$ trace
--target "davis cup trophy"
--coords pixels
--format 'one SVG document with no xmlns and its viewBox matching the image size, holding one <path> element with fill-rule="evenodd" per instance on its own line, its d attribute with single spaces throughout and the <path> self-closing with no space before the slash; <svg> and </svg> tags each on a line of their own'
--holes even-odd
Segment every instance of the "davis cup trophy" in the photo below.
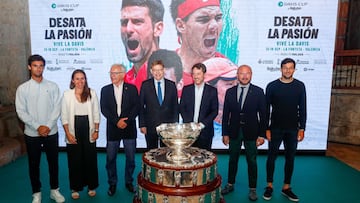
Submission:
<svg viewBox="0 0 360 203">
<path fill-rule="evenodd" d="M 199 135 L 201 130 L 201 125 L 194 123 L 185 123 L 183 124 L 173 123 L 171 124 L 163 124 L 159 125 L 156 129 L 162 141 L 165 145 L 171 149 L 167 154 L 167 159 L 172 162 L 180 164 L 190 159 L 191 155 L 187 149 L 196 141 Z"/>
<path fill-rule="evenodd" d="M 138 184 L 137 193 L 133 201 L 135 203 L 188 203 L 223 203 L 225 202 L 221 195 L 221 177 L 217 172 L 217 158 L 215 154 L 209 151 L 191 146 L 197 139 L 201 131 L 200 125 L 196 123 L 186 123 L 182 124 L 174 123 L 162 124 L 157 127 L 157 131 L 162 141 L 167 147 L 152 149 L 144 153 L 142 159 L 142 169 L 137 178 Z"/>
</svg>

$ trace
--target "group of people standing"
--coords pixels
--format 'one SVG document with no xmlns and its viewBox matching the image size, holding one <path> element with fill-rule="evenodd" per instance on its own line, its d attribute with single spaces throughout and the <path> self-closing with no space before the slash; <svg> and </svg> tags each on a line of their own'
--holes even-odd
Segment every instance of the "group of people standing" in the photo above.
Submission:
<svg viewBox="0 0 360 203">
<path fill-rule="evenodd" d="M 89 88 L 84 70 L 75 70 L 72 74 L 70 84 L 70 89 L 64 92 L 63 96 L 61 96 L 58 86 L 53 82 L 47 80 L 43 77 L 43 73 L 45 65 L 45 59 L 39 55 L 33 55 L 28 58 L 28 67 L 31 78 L 27 81 L 19 86 L 16 92 L 16 110 L 19 117 L 25 124 L 25 128 L 24 133 L 28 156 L 30 180 L 31 181 L 33 196 L 33 203 L 41 202 L 40 161 L 42 151 L 45 151 L 47 158 L 49 167 L 50 187 L 51 187 L 50 198 L 58 202 L 64 202 L 66 198 L 59 192 L 58 173 L 59 168 L 58 161 L 58 131 L 57 122 L 60 115 L 65 133 L 70 185 L 72 191 L 71 195 L 73 199 L 79 199 L 79 193 L 86 185 L 88 188 L 88 195 L 93 197 L 97 194 L 95 189 L 99 186 L 97 160 L 96 141 L 99 136 L 100 110 L 97 96 L 95 90 Z"/>
<path fill-rule="evenodd" d="M 251 83 L 252 73 L 251 67 L 247 65 L 241 65 L 238 69 L 237 75 L 239 83 L 226 91 L 222 121 L 222 129 L 223 143 L 229 146 L 229 156 L 228 181 L 221 193 L 224 195 L 234 191 L 234 185 L 237 172 L 239 155 L 243 144 L 248 168 L 248 173 L 249 199 L 253 201 L 258 199 L 256 191 L 257 183 L 257 147 L 264 143 L 264 139 L 268 139 L 268 155 L 266 163 L 266 175 L 267 185 L 262 199 L 268 200 L 272 199 L 275 164 L 275 161 L 278 155 L 280 146 L 283 142 L 285 157 L 284 176 L 284 180 L 282 188 L 282 194 L 292 201 L 299 201 L 298 196 L 293 193 L 290 185 L 294 167 L 294 161 L 298 143 L 304 139 L 304 134 L 306 123 L 306 92 L 304 83 L 292 77 L 295 71 L 295 61 L 290 58 L 286 58 L 281 61 L 281 77 L 269 83 L 266 88 L 266 96 L 263 89 Z"/>
<path fill-rule="evenodd" d="M 185 86 L 179 103 L 176 84 L 164 77 L 165 67 L 161 60 L 153 60 L 150 70 L 152 77 L 143 82 L 139 94 L 135 85 L 124 82 L 126 70 L 122 64 L 113 64 L 109 71 L 111 84 L 104 86 L 101 90 L 100 105 L 95 91 L 88 86 L 85 71 L 77 69 L 71 75 L 70 89 L 61 96 L 57 85 L 43 77 L 45 59 L 39 55 L 33 55 L 28 58 L 28 67 L 31 79 L 19 86 L 16 93 L 16 110 L 20 119 L 25 123 L 25 140 L 28 154 L 29 170 L 34 203 L 41 202 L 40 164 L 41 150 L 45 151 L 48 160 L 50 179 L 50 198 L 62 203 L 66 200 L 59 190 L 58 175 L 58 134 L 57 121 L 60 116 L 65 133 L 71 195 L 72 199 L 78 199 L 83 188 L 87 186 L 87 194 L 92 197 L 96 195 L 96 189 L 99 185 L 96 141 L 99 136 L 100 109 L 107 121 L 106 128 L 107 141 L 106 148 L 106 166 L 109 186 L 108 195 L 114 196 L 118 180 L 116 159 L 121 140 L 123 141 L 126 160 L 125 167 L 125 186 L 129 192 L 135 193 L 133 174 L 135 169 L 135 158 L 137 133 L 136 116 L 139 121 L 138 126 L 146 139 L 147 149 L 153 149 L 163 145 L 156 131 L 156 127 L 162 123 L 170 123 L 179 122 L 179 113 L 184 123 L 194 122 L 201 126 L 202 130 L 198 139 L 193 146 L 211 151 L 212 140 L 214 135 L 214 120 L 218 112 L 217 89 L 205 82 L 207 67 L 202 63 L 197 63 L 192 66 L 192 75 L 194 83 Z M 281 143 L 284 144 L 285 153 L 284 182 L 282 193 L 292 201 L 300 201 L 292 191 L 290 185 L 294 167 L 294 160 L 298 142 L 303 140 L 306 121 L 306 93 L 304 83 L 292 77 L 295 71 L 295 60 L 286 57 L 281 63 L 281 77 L 267 85 L 265 95 L 263 89 L 251 83 L 252 69 L 247 65 L 241 65 L 237 71 L 238 85 L 234 86 L 226 91 L 222 121 L 222 132 L 223 142 L 229 149 L 228 181 L 221 193 L 225 195 L 233 191 L 238 167 L 238 161 L 242 145 L 244 145 L 248 169 L 249 200 L 257 201 L 257 147 L 268 140 L 268 158 L 266 164 L 267 184 L 263 197 L 266 201 L 272 198 L 275 163 Z"/>
<path fill-rule="evenodd" d="M 66 198 L 59 192 L 58 173 L 58 132 L 57 121 L 60 116 L 65 133 L 71 195 L 74 200 L 80 198 L 80 193 L 86 186 L 88 195 L 92 197 L 96 195 L 96 189 L 99 185 L 96 142 L 99 136 L 100 111 L 106 119 L 106 165 L 109 187 L 107 192 L 109 196 L 115 195 L 118 179 L 116 157 L 122 140 L 126 157 L 124 179 L 126 189 L 130 192 L 135 192 L 133 175 L 135 168 L 135 160 L 137 129 L 136 116 L 140 130 L 145 136 L 147 148 L 152 149 L 164 146 L 157 134 L 156 127 L 162 123 L 173 123 L 179 121 L 179 113 L 184 122 L 195 122 L 202 127 L 200 136 L 193 146 L 210 150 L 214 133 L 214 120 L 222 125 L 223 143 L 229 146 L 228 182 L 222 190 L 223 195 L 233 191 L 236 177 L 239 155 L 243 144 L 248 165 L 249 199 L 256 201 L 257 173 L 257 147 L 267 139 L 269 144 L 268 157 L 266 165 L 267 184 L 263 197 L 266 201 L 272 198 L 275 162 L 281 142 L 285 146 L 285 176 L 282 193 L 292 201 L 300 201 L 292 191 L 290 186 L 294 165 L 294 158 L 298 142 L 303 140 L 306 120 L 306 99 L 305 86 L 301 81 L 294 79 L 295 61 L 288 58 L 282 61 L 280 78 L 268 84 L 265 95 L 263 89 L 251 84 L 252 71 L 250 66 L 244 65 L 237 67 L 216 50 L 223 23 L 219 0 L 196 1 L 184 0 L 171 0 L 170 10 L 175 26 L 180 47 L 173 52 L 159 48 L 160 36 L 164 28 L 164 7 L 161 0 L 123 0 L 121 7 L 121 36 L 127 57 L 133 65 L 129 71 L 121 64 L 112 65 L 109 72 L 112 83 L 101 88 L 100 104 L 95 91 L 88 86 L 86 75 L 83 70 L 76 70 L 72 73 L 70 87 L 62 96 L 57 85 L 42 76 L 46 61 L 39 55 L 29 56 L 28 63 L 31 79 L 19 86 L 16 95 L 16 110 L 20 118 L 25 124 L 24 132 L 28 155 L 30 177 L 33 195 L 33 203 L 41 202 L 40 163 L 41 151 L 45 151 L 48 160 L 50 179 L 50 198 L 58 202 L 64 202 Z"/>
</svg>

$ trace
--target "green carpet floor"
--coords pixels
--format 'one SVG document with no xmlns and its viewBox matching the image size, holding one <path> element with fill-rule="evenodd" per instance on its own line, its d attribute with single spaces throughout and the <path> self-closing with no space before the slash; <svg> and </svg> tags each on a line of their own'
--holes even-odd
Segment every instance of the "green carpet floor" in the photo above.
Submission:
<svg viewBox="0 0 360 203">
<path fill-rule="evenodd" d="M 292 187 L 294 192 L 299 196 L 300 202 L 311 203 L 338 203 L 347 202 L 345 203 L 359 202 L 360 182 L 360 172 L 344 164 L 333 158 L 322 156 L 301 155 L 296 158 L 295 168 Z M 66 198 L 66 202 L 74 202 L 78 203 L 93 202 L 107 202 L 131 203 L 134 196 L 125 189 L 123 176 L 124 154 L 119 152 L 118 161 L 118 168 L 119 180 L 117 192 L 113 197 L 109 197 L 106 192 L 108 188 L 105 166 L 105 153 L 101 152 L 98 153 L 98 159 L 100 186 L 97 190 L 97 196 L 91 199 L 85 191 L 81 192 L 79 200 L 72 200 L 70 196 L 68 177 L 67 160 L 65 152 L 61 152 L 59 157 L 60 171 L 60 189 Z M 31 189 L 28 174 L 27 161 L 27 157 L 23 156 L 14 162 L 0 168 L 0 203 L 19 203 L 32 202 Z M 262 199 L 262 195 L 266 182 L 265 165 L 266 159 L 266 155 L 258 155 L 258 185 L 257 189 L 259 198 L 256 202 L 268 202 L 280 203 L 291 202 L 281 195 L 281 188 L 283 177 L 283 169 L 284 157 L 280 156 L 277 161 L 273 197 L 270 201 L 266 201 Z M 248 190 L 247 183 L 246 161 L 242 155 L 239 162 L 239 169 L 234 192 L 225 196 L 226 203 L 243 203 L 250 202 L 247 197 Z M 41 165 L 42 197 L 44 203 L 53 202 L 49 197 L 49 187 L 45 155 L 43 153 Z M 227 170 L 228 156 L 221 153 L 218 157 L 218 170 L 223 178 L 223 186 L 227 180 Z M 136 155 L 137 164 L 135 178 L 139 172 L 141 164 L 141 155 L 140 153 Z"/>
</svg>

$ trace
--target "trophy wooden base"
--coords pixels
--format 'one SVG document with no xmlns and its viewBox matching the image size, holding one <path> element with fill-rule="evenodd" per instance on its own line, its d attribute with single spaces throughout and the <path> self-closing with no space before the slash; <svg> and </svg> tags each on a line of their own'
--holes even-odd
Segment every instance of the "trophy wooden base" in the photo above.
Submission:
<svg viewBox="0 0 360 203">
<path fill-rule="evenodd" d="M 137 178 L 138 184 L 136 197 L 135 195 L 133 202 L 141 203 L 148 203 L 159 202 L 163 203 L 167 202 L 176 203 L 225 203 L 225 201 L 221 195 L 221 177 L 217 172 L 217 158 L 215 154 L 206 150 L 192 147 L 184 150 L 191 155 L 188 161 L 180 163 L 169 161 L 166 157 L 171 148 L 164 147 L 148 151 L 143 155 L 142 172 L 140 172 Z"/>
</svg>

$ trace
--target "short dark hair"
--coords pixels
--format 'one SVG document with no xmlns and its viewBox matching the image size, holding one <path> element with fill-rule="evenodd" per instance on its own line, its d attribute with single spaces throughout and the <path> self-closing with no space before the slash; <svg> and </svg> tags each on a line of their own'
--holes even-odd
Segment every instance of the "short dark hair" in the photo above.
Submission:
<svg viewBox="0 0 360 203">
<path fill-rule="evenodd" d="M 201 63 L 197 63 L 192 66 L 192 70 L 196 69 L 195 68 L 200 70 L 204 73 L 206 73 L 206 68 L 205 64 Z"/>
<path fill-rule="evenodd" d="M 281 69 L 283 65 L 289 63 L 293 63 L 294 65 L 294 69 L 296 65 L 295 60 L 294 60 L 291 58 L 286 58 L 282 60 L 281 63 Z"/>
<path fill-rule="evenodd" d="M 28 62 L 29 67 L 33 61 L 42 61 L 45 67 L 45 60 L 41 55 L 35 54 L 30 56 L 29 55 Z"/>
<path fill-rule="evenodd" d="M 156 60 L 151 63 L 151 68 L 156 65 L 162 65 L 160 66 L 164 67 L 164 65 L 162 61 L 163 60 Z"/>
<path fill-rule="evenodd" d="M 149 10 L 149 14 L 153 22 L 152 22 L 153 24 L 160 21 L 163 21 L 164 15 L 164 9 L 165 11 L 163 4 L 161 0 L 123 0 L 122 3 L 121 9 L 125 8 L 123 7 L 134 6 L 147 7 Z"/>
<path fill-rule="evenodd" d="M 181 80 L 183 71 L 182 68 L 182 64 L 180 56 L 174 51 L 172 51 L 164 49 L 161 49 L 154 51 L 151 55 L 148 61 L 148 68 L 149 66 L 147 73 L 148 71 L 148 78 L 151 78 L 150 69 L 152 67 L 151 65 L 154 61 L 159 60 L 160 60 L 163 62 L 164 66 L 165 69 L 173 67 L 174 69 L 176 80 L 176 82 L 179 82 Z"/>
</svg>

